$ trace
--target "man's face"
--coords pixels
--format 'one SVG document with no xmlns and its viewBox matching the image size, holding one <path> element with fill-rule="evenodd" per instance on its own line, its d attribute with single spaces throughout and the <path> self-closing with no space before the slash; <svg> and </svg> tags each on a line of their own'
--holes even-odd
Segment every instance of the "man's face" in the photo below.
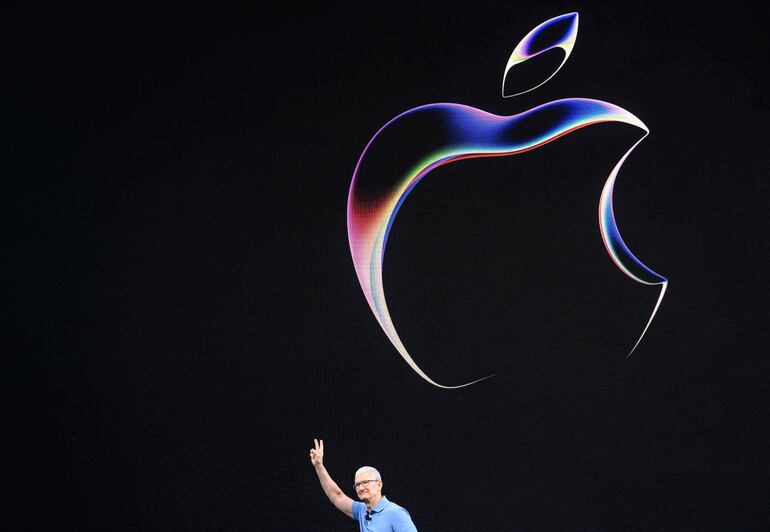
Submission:
<svg viewBox="0 0 770 532">
<path fill-rule="evenodd" d="M 381 493 L 382 485 L 382 481 L 377 480 L 373 480 L 374 476 L 373 472 L 365 472 L 355 476 L 356 493 L 358 497 L 362 502 L 366 502 L 374 498 Z"/>
</svg>

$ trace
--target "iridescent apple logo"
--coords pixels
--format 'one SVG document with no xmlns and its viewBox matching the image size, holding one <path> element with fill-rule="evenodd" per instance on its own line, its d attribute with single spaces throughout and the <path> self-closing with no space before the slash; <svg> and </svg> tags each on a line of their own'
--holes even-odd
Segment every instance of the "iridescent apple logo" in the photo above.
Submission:
<svg viewBox="0 0 770 532">
<path fill-rule="evenodd" d="M 457 388 L 467 386 L 489 377 L 455 386 L 438 384 L 421 370 L 401 341 L 389 314 L 383 286 L 382 269 L 388 235 L 399 209 L 413 188 L 435 168 L 463 159 L 514 155 L 537 148 L 584 127 L 605 122 L 619 122 L 637 127 L 642 135 L 619 160 L 605 182 L 599 201 L 599 229 L 605 246 L 612 260 L 626 275 L 638 283 L 661 286 L 658 299 L 646 324 L 628 356 L 636 349 L 652 322 L 665 294 L 668 280 L 646 266 L 634 256 L 622 239 L 613 214 L 613 191 L 619 170 L 629 155 L 650 132 L 644 123 L 625 109 L 604 101 L 581 98 L 569 98 L 549 102 L 513 116 L 498 116 L 470 106 L 453 103 L 434 103 L 413 108 L 393 118 L 372 137 L 358 160 L 350 186 L 347 208 L 348 237 L 355 270 L 368 304 L 384 332 L 409 366 L 425 381 L 440 388 Z M 513 96 L 535 89 L 553 77 L 569 57 L 577 37 L 578 13 L 569 13 L 546 21 L 535 28 L 516 46 L 507 63 L 503 78 L 503 97 Z M 506 94 L 506 83 L 512 70 L 529 59 L 557 48 L 564 52 L 563 60 L 547 78 L 536 85 L 514 94 Z"/>
</svg>

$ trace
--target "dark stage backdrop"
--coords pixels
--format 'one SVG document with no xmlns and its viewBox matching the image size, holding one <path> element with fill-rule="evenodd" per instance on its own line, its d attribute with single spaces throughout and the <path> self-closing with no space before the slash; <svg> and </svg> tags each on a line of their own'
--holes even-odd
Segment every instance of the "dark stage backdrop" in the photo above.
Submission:
<svg viewBox="0 0 770 532">
<path fill-rule="evenodd" d="M 324 497 L 307 456 L 314 437 L 325 439 L 327 468 L 350 496 L 354 469 L 368 463 L 383 471 L 386 496 L 408 508 L 420 530 L 558 530 L 749 529 L 769 526 L 767 279 L 768 118 L 764 18 L 731 4 L 717 10 L 649 2 L 489 2 L 429 9 L 395 5 L 375 10 L 265 10 L 239 5 L 216 11 L 159 11 L 131 6 L 3 8 L 5 81 L 3 221 L 7 292 L 3 308 L 11 346 L 5 353 L 6 459 L 11 496 L 3 518 L 26 527 L 87 530 L 200 529 L 315 531 L 356 530 Z M 461 390 L 441 390 L 420 379 L 401 358 L 377 324 L 359 287 L 347 242 L 346 205 L 351 176 L 365 144 L 384 123 L 405 110 L 431 102 L 460 102 L 506 116 L 567 96 L 614 102 L 641 118 L 652 131 L 619 173 L 614 210 L 626 243 L 642 261 L 671 280 L 668 293 L 641 347 L 625 361 L 655 303 L 657 289 L 632 282 L 611 261 L 600 239 L 596 211 L 601 187 L 616 161 L 638 137 L 638 129 L 618 124 L 594 125 L 521 156 L 463 161 L 436 170 L 415 187 L 393 225 L 384 266 L 384 283 L 396 328 L 418 364 L 439 383 L 457 384 L 497 372 L 494 378 Z M 577 44 L 565 67 L 539 90 L 505 101 L 499 95 L 504 66 L 515 44 L 539 22 L 572 10 L 581 14 Z"/>
</svg>

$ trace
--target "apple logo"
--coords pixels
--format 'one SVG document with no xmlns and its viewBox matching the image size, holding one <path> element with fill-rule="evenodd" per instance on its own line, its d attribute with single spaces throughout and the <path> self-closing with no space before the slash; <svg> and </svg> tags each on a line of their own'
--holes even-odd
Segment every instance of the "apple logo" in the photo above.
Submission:
<svg viewBox="0 0 770 532">
<path fill-rule="evenodd" d="M 434 169 L 463 159 L 514 155 L 533 150 L 581 128 L 604 122 L 627 123 L 641 130 L 642 135 L 619 160 L 606 180 L 599 201 L 599 229 L 606 249 L 614 263 L 629 277 L 638 283 L 660 286 L 660 294 L 644 329 L 628 355 L 638 346 L 652 322 L 665 294 L 668 280 L 643 264 L 628 248 L 621 237 L 613 212 L 613 191 L 619 170 L 629 155 L 650 132 L 641 120 L 621 107 L 600 100 L 581 98 L 568 98 L 549 102 L 512 116 L 500 116 L 466 105 L 454 103 L 433 103 L 409 109 L 389 121 L 368 142 L 357 163 L 350 185 L 347 207 L 347 224 L 349 244 L 356 273 L 367 302 L 386 335 L 409 366 L 425 381 L 440 388 L 460 388 L 483 380 L 493 375 L 455 386 L 440 385 L 423 372 L 403 345 L 389 314 L 383 286 L 382 269 L 388 235 L 401 205 L 415 186 Z M 532 30 L 516 47 L 507 63 L 503 78 L 503 98 L 532 91 L 552 78 L 569 57 L 577 36 L 578 13 L 568 13 L 544 22 Z M 561 50 L 564 58 L 546 79 L 534 86 L 511 94 L 505 93 L 510 71 L 532 57 Z"/>
</svg>

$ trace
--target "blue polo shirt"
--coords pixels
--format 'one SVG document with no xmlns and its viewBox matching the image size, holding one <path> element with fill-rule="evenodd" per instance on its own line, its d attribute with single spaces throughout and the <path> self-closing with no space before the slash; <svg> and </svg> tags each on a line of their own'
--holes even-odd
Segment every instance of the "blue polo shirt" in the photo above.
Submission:
<svg viewBox="0 0 770 532">
<path fill-rule="evenodd" d="M 366 504 L 359 502 L 354 502 L 352 510 L 352 518 L 358 520 L 361 532 L 418 532 L 412 521 L 408 511 L 402 507 L 389 501 L 384 495 L 381 499 L 369 513 L 370 520 L 366 520 L 367 512 Z"/>
</svg>

